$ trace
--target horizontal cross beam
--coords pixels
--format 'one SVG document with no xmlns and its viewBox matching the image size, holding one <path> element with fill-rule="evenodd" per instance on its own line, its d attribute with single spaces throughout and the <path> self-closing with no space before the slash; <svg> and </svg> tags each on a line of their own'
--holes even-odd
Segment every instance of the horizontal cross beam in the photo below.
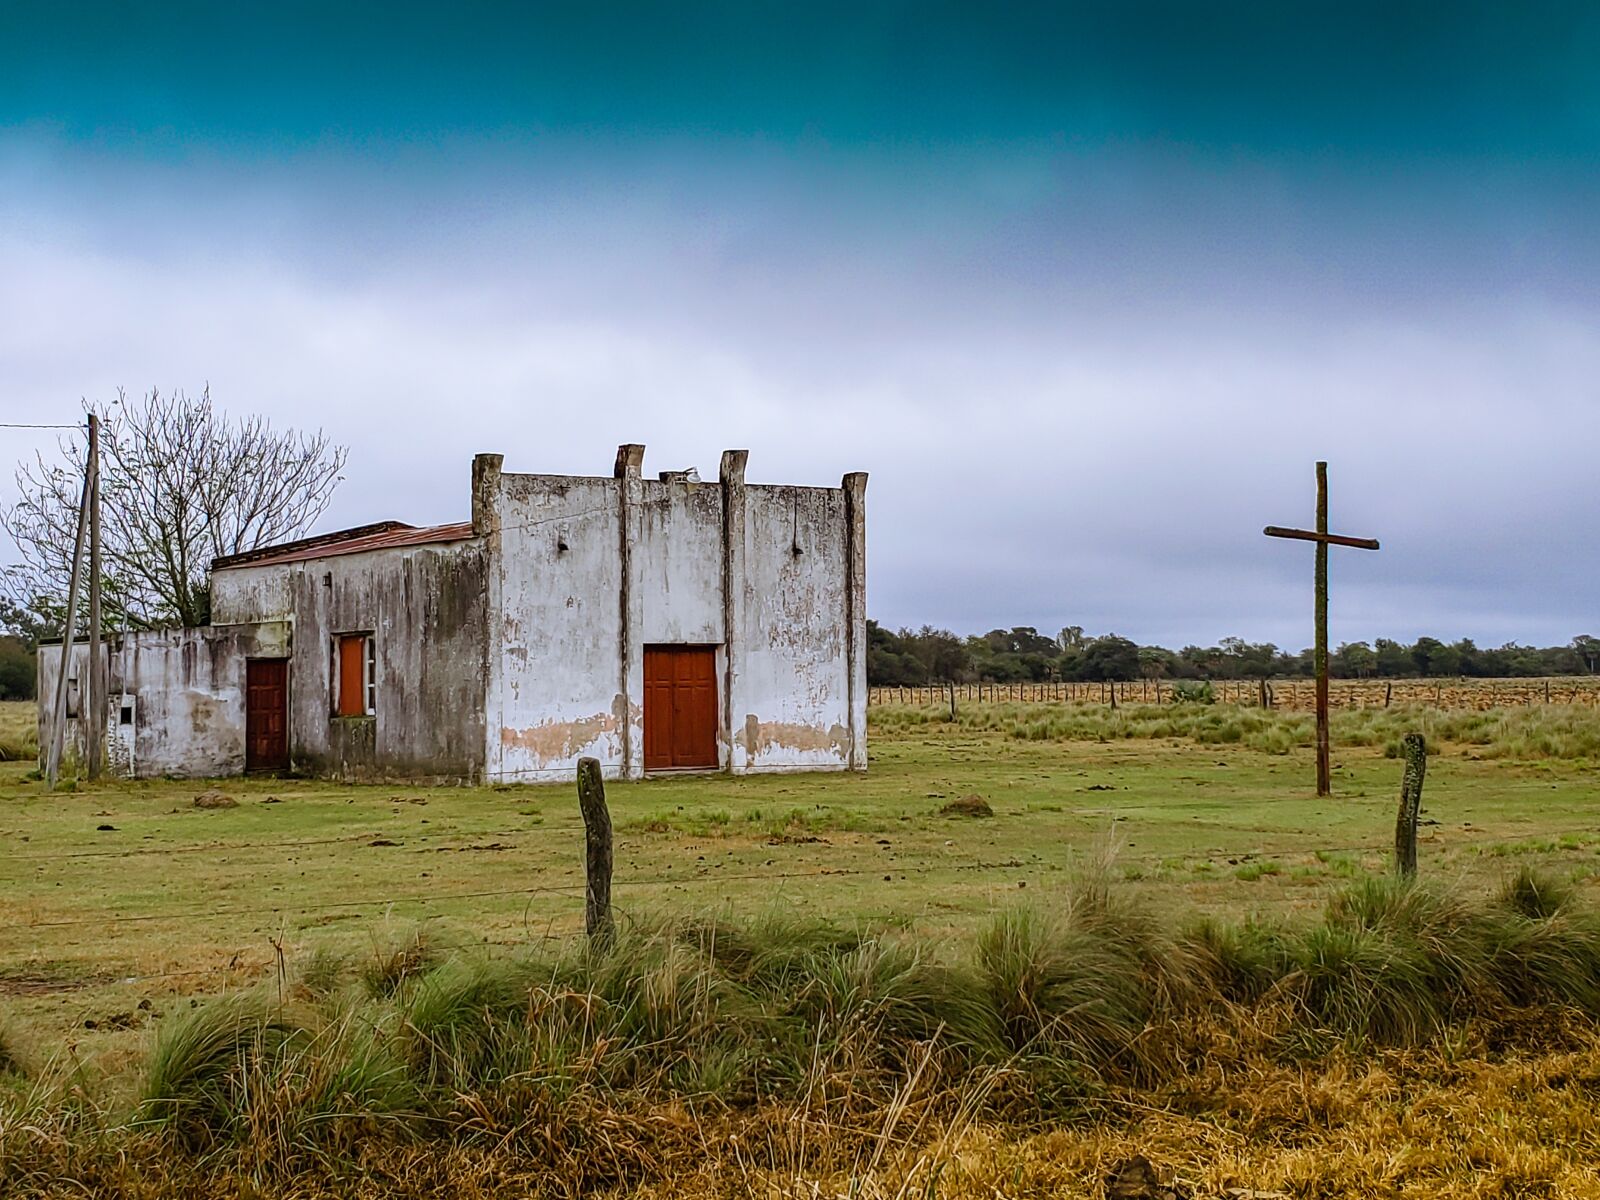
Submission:
<svg viewBox="0 0 1600 1200">
<path fill-rule="evenodd" d="M 1263 532 L 1268 536 L 1301 540 L 1376 551 L 1381 548 L 1378 539 L 1364 538 L 1273 526 L 1267 526 Z"/>
</svg>

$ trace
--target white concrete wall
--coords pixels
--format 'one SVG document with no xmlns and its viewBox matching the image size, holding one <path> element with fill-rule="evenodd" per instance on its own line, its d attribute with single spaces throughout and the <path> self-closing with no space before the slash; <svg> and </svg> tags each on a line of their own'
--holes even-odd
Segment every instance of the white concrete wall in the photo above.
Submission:
<svg viewBox="0 0 1600 1200">
<path fill-rule="evenodd" d="M 638 579 L 642 594 L 642 643 L 719 644 L 724 641 L 723 616 L 723 522 L 722 487 L 716 484 L 643 480 Z"/>
<path fill-rule="evenodd" d="M 608 778 L 643 774 L 643 649 L 657 643 L 719 646 L 719 762 L 735 772 L 865 768 L 864 687 L 852 687 L 853 627 L 864 629 L 864 559 L 853 560 L 852 505 L 847 488 L 744 486 L 741 466 L 724 484 L 644 479 L 624 448 L 615 478 L 501 474 L 498 459 L 488 464 L 475 488 L 475 514 L 492 557 L 486 774 L 505 781 L 571 781 L 579 757 L 596 756 Z"/>
<path fill-rule="evenodd" d="M 259 566 L 241 566 L 213 572 L 210 578 L 211 618 L 214 624 L 222 624 L 285 619 L 293 613 L 293 596 L 292 585 L 295 569 L 303 564 L 268 564 Z"/>
<path fill-rule="evenodd" d="M 624 743 L 641 720 L 641 693 L 630 700 L 623 683 L 622 639 L 621 492 L 617 479 L 603 478 L 500 474 L 490 499 L 494 587 L 498 594 L 498 611 L 490 615 L 490 653 L 494 678 L 488 706 L 486 761 L 490 778 L 509 781 L 571 781 L 580 756 L 596 756 L 612 778 L 623 770 Z"/>
<path fill-rule="evenodd" d="M 322 776 L 356 780 L 392 778 L 454 782 L 477 780 L 482 775 L 488 626 L 485 546 L 476 540 L 384 549 L 280 565 L 289 595 L 295 642 L 290 668 L 290 755 L 294 768 Z M 332 714 L 332 639 L 337 635 L 372 633 L 376 652 L 376 713 L 371 716 L 341 717 Z"/>
<path fill-rule="evenodd" d="M 846 646 L 847 536 L 845 495 L 841 489 L 750 485 L 745 489 L 744 622 L 743 652 L 738 663 L 732 733 L 746 772 L 846 768 L 850 765 L 853 732 Z"/>
<path fill-rule="evenodd" d="M 286 657 L 289 653 L 290 627 L 281 621 L 140 632 L 115 636 L 105 643 L 109 678 L 106 758 L 108 771 L 141 776 L 211 777 L 242 772 L 245 749 L 245 663 L 248 658 Z M 61 646 L 48 644 L 39 649 L 40 719 L 41 748 L 49 744 Z M 64 763 L 70 766 L 84 760 L 83 722 L 68 718 Z M 79 642 L 73 647 L 71 679 L 87 680 L 87 646 Z M 124 704 L 132 709 L 132 730 L 118 723 Z"/>
</svg>

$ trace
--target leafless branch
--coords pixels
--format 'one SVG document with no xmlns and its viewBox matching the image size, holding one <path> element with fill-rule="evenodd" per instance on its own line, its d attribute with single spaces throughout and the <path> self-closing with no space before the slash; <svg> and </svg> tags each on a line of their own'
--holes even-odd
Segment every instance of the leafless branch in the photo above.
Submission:
<svg viewBox="0 0 1600 1200">
<path fill-rule="evenodd" d="M 209 617 L 208 567 L 211 559 L 292 539 L 306 532 L 327 507 L 347 461 L 348 450 L 321 432 L 276 431 L 264 417 L 230 418 L 213 407 L 208 388 L 197 397 L 155 392 L 130 401 L 124 392 L 109 405 L 84 404 L 101 417 L 101 477 L 106 619 L 112 628 L 203 624 Z M 80 440 L 62 439 L 58 456 L 19 464 L 16 474 L 18 501 L 0 512 L 0 525 L 16 544 L 20 562 L 0 572 L 0 597 L 59 624 L 66 594 L 85 448 Z"/>
</svg>

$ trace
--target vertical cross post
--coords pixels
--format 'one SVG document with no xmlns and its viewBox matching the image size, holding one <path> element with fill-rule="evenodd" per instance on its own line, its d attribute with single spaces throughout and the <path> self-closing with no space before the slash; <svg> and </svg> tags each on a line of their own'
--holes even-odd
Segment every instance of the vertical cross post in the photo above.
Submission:
<svg viewBox="0 0 1600 1200">
<path fill-rule="evenodd" d="M 1328 545 L 1325 539 L 1328 533 L 1327 463 L 1319 460 L 1316 464 L 1316 531 L 1319 536 L 1315 551 L 1315 620 L 1314 665 L 1316 680 L 1316 754 L 1317 796 L 1331 795 L 1331 763 L 1329 717 L 1328 613 Z"/>
<path fill-rule="evenodd" d="M 1327 463 L 1320 461 L 1316 465 L 1316 527 L 1314 531 L 1268 526 L 1263 532 L 1268 536 L 1308 541 L 1316 544 L 1314 584 L 1314 660 L 1316 720 L 1317 796 L 1331 795 L 1331 763 L 1329 719 L 1328 606 L 1328 547 L 1334 544 L 1362 549 L 1379 550 L 1378 540 L 1331 534 L 1328 529 Z"/>
</svg>

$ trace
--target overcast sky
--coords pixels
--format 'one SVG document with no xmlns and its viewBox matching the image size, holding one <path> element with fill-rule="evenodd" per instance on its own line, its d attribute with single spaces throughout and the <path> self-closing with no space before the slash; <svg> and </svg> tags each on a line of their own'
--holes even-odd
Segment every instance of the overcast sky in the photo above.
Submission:
<svg viewBox="0 0 1600 1200">
<path fill-rule="evenodd" d="M 1600 9 L 1584 4 L 716 4 L 604 5 L 42 4 L 0 0 L 0 421 L 74 420 L 80 397 L 206 386 L 225 408 L 325 430 L 352 447 L 348 477 L 321 526 L 464 519 L 472 453 L 504 452 L 508 469 L 608 474 L 618 442 L 647 443 L 646 469 L 715 467 L 724 447 L 749 447 L 751 480 L 835 484 L 845 471 L 869 471 L 869 610 L 888 625 L 1082 627 L 1175 646 L 1236 634 L 1296 648 L 1309 643 L 1311 547 L 1262 538 L 1263 524 L 1311 524 L 1314 460 L 1329 459 L 1334 529 L 1383 539 L 1382 552 L 1334 551 L 1333 640 L 1430 635 L 1557 644 L 1600 627 Z M 29 454 L 39 439 L 0 429 L 0 459 Z"/>
</svg>

